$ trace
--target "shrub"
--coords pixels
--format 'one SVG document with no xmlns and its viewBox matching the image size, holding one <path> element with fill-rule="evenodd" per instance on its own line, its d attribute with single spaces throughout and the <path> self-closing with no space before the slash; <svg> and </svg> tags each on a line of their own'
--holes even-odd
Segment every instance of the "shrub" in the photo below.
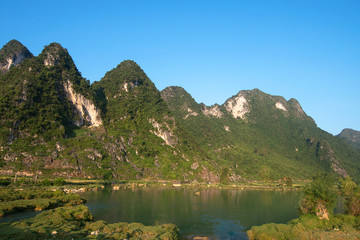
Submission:
<svg viewBox="0 0 360 240">
<path fill-rule="evenodd" d="M 57 186 L 62 186 L 66 184 L 66 181 L 64 179 L 60 178 L 57 178 L 55 179 L 53 184 Z"/>
<path fill-rule="evenodd" d="M 360 214 L 360 190 L 356 183 L 352 181 L 351 177 L 347 176 L 346 178 L 342 179 L 341 180 L 340 190 L 343 197 L 345 201 L 345 213 L 351 215 L 355 216 L 359 216 Z"/>
<path fill-rule="evenodd" d="M 8 178 L 4 179 L 3 177 L 1 180 L 0 178 L 0 185 L 3 186 L 7 186 L 11 184 L 11 180 Z"/>
<path fill-rule="evenodd" d="M 328 219 L 330 214 L 333 210 L 335 206 L 337 195 L 333 177 L 329 175 L 322 174 L 313 178 L 313 181 L 304 187 L 303 192 L 303 199 L 301 200 L 299 208 L 302 214 L 316 214 L 319 218 L 323 218 Z"/>
<path fill-rule="evenodd" d="M 53 183 L 48 179 L 43 180 L 41 183 L 40 181 L 40 185 L 45 186 L 52 186 Z"/>
</svg>

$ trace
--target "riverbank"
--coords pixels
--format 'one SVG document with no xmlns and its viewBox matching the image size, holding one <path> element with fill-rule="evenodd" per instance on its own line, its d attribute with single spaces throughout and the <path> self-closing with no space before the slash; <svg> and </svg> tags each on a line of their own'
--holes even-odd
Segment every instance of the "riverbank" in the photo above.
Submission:
<svg viewBox="0 0 360 240">
<path fill-rule="evenodd" d="M 101 185 L 90 183 L 86 187 L 83 182 L 79 182 L 69 188 L 64 188 L 64 186 L 45 186 L 47 187 L 22 186 L 22 188 L 14 188 L 14 186 L 0 187 L 0 216 L 8 215 L 23 211 L 32 210 L 38 211 L 47 210 L 32 218 L 13 222 L 6 222 L 0 223 L 0 239 L 95 239 L 139 239 L 148 240 L 152 239 L 167 240 L 175 240 L 179 239 L 179 229 L 173 224 L 164 224 L 152 226 L 146 226 L 140 223 L 129 223 L 123 222 L 108 224 L 103 220 L 94 221 L 92 214 L 88 208 L 82 204 L 87 201 L 74 192 L 102 189 Z"/>
<path fill-rule="evenodd" d="M 252 194 L 253 191 L 220 191 L 223 190 L 265 190 L 271 192 L 279 192 L 279 194 L 292 194 L 290 193 L 280 193 L 280 191 L 295 191 L 300 188 L 295 184 L 291 187 L 285 186 L 278 182 L 256 182 L 226 185 L 222 184 L 188 183 L 169 181 L 119 181 L 107 182 L 99 180 L 78 179 L 54 180 L 52 181 L 41 179 L 34 185 L 31 178 L 19 180 L 15 185 L 11 180 L 11 184 L 3 188 L 11 188 L 19 191 L 23 191 L 40 189 L 53 192 L 60 191 L 70 193 L 77 193 L 88 192 L 89 196 L 99 196 L 100 193 L 93 193 L 89 191 L 97 191 L 106 188 L 105 194 L 112 190 L 112 196 L 117 195 L 117 190 L 124 189 L 129 189 L 126 191 L 132 193 L 132 195 L 142 192 L 142 198 L 146 198 L 148 202 L 152 199 L 152 191 L 160 192 L 169 189 L 171 193 L 176 193 L 177 198 L 172 194 L 165 194 L 172 199 L 170 202 L 174 202 L 176 206 L 182 206 L 181 202 L 177 204 L 178 195 L 188 194 L 192 200 L 203 205 L 212 201 L 210 197 L 217 196 L 221 196 L 221 200 L 226 202 L 219 203 L 219 206 L 227 205 L 225 196 L 234 196 L 234 194 L 241 196 L 245 194 Z M 185 239 L 206 239 L 207 231 L 202 231 L 193 235 L 184 233 Z M 137 208 L 142 204 L 137 202 L 137 204 L 133 206 L 128 202 L 121 201 L 123 205 L 122 209 L 131 208 Z M 164 206 L 164 203 L 160 203 L 158 198 L 155 203 L 149 204 L 155 206 Z M 101 234 L 102 230 L 96 229 L 90 232 Z M 96 210 L 93 213 L 97 219 L 103 219 L 97 215 Z M 175 222 L 180 228 L 186 228 L 176 221 Z M 119 218 L 115 221 L 104 219 L 107 221 L 113 223 L 119 221 Z M 125 221 L 132 222 L 134 219 L 124 219 Z M 160 223 L 173 222 L 172 220 L 167 220 Z M 173 206 L 169 206 L 168 211 L 172 211 Z M 184 189 L 180 191 L 173 191 L 172 189 Z M 150 226 L 155 223 L 147 222 Z M 147 197 L 144 196 L 144 192 L 148 194 Z M 110 212 L 116 210 L 112 207 Z M 247 204 L 246 200 L 241 205 Z M 119 191 L 120 194 L 125 191 Z M 52 231 L 58 231 L 56 229 Z M 142 220 L 137 220 L 142 222 Z"/>
<path fill-rule="evenodd" d="M 11 223 L 0 223 L 0 238 L 4 239 L 60 239 L 137 239 L 150 240 L 154 239 L 165 240 L 179 240 L 179 230 L 174 224 L 165 224 L 153 226 L 145 226 L 139 223 L 129 223 L 123 222 L 108 224 L 103 220 L 94 221 L 91 213 L 87 207 L 82 205 L 67 207 L 61 207 L 43 212 L 33 218 Z"/>
<path fill-rule="evenodd" d="M 329 220 L 321 219 L 314 215 L 305 215 L 293 220 L 286 224 L 279 224 L 271 223 L 252 227 L 247 233 L 250 240 L 259 240 L 278 239 L 276 240 L 288 239 L 301 240 L 322 239 L 326 240 L 331 239 L 335 240 L 340 239 L 349 240 L 360 239 L 360 217 L 358 217 L 347 215 L 336 215 L 330 216 Z"/>
<path fill-rule="evenodd" d="M 0 186 L 2 182 L 6 182 L 10 185 L 14 185 L 14 182 L 17 182 L 16 186 L 38 186 L 38 185 L 54 189 L 62 189 L 69 192 L 78 192 L 93 190 L 100 190 L 106 187 L 110 187 L 114 190 L 125 188 L 144 187 L 155 187 L 178 188 L 214 188 L 219 189 L 260 190 L 281 191 L 294 190 L 298 190 L 303 186 L 307 184 L 310 180 L 292 180 L 291 184 L 286 183 L 284 180 L 264 181 L 247 181 L 235 183 L 230 183 L 226 184 L 222 183 L 186 182 L 179 181 L 147 179 L 137 180 L 107 180 L 107 181 L 96 179 L 56 179 L 52 182 L 59 180 L 63 182 L 60 184 L 51 184 L 51 181 L 47 179 L 38 179 L 35 184 L 33 177 L 24 177 L 17 179 L 11 176 L 0 176 Z M 48 184 L 40 184 L 45 181 Z"/>
</svg>

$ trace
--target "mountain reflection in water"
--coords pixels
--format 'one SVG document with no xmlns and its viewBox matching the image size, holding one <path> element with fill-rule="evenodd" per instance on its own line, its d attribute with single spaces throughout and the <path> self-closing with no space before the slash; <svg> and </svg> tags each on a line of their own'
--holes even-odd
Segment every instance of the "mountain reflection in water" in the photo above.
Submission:
<svg viewBox="0 0 360 240">
<path fill-rule="evenodd" d="M 215 189 L 172 189 L 150 188 L 138 188 L 136 189 L 124 189 L 117 191 L 106 190 L 97 192 L 86 192 L 81 195 L 88 200 L 87 204 L 94 216 L 95 220 L 104 220 L 110 223 L 117 222 L 138 222 L 148 225 L 167 223 L 174 223 L 181 229 L 182 236 L 207 236 L 211 239 L 247 239 L 246 232 L 253 226 L 272 222 L 277 223 L 285 223 L 297 217 L 297 211 L 296 207 L 299 201 L 298 191 L 284 191 L 235 190 Z"/>
</svg>

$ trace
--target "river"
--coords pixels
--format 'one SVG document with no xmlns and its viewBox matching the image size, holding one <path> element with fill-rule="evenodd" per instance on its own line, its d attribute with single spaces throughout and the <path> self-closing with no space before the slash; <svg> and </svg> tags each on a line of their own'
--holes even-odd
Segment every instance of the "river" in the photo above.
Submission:
<svg viewBox="0 0 360 240">
<path fill-rule="evenodd" d="M 215 189 L 172 189 L 150 188 L 137 188 L 133 189 L 123 189 L 116 191 L 107 190 L 95 192 L 87 192 L 80 194 L 88 200 L 87 205 L 93 214 L 95 220 L 104 220 L 110 223 L 119 222 L 138 222 L 149 225 L 168 223 L 175 223 L 181 230 L 182 236 L 207 236 L 211 239 L 247 239 L 246 232 L 253 226 L 272 222 L 277 223 L 285 223 L 298 216 L 296 207 L 299 201 L 299 196 L 297 191 L 284 191 L 235 190 Z"/>
</svg>

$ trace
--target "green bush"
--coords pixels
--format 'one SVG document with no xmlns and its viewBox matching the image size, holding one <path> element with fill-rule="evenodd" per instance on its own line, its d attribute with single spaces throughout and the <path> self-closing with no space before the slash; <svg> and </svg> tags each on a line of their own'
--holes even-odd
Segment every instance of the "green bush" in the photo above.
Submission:
<svg viewBox="0 0 360 240">
<path fill-rule="evenodd" d="M 301 200 L 299 208 L 302 214 L 314 214 L 322 218 L 328 218 L 329 215 L 334 209 L 337 197 L 337 193 L 335 185 L 335 182 L 333 177 L 329 175 L 321 174 L 313 178 L 312 182 L 305 186 L 302 192 L 303 196 L 302 200 Z"/>
<path fill-rule="evenodd" d="M 33 190 L 31 189 L 15 191 L 14 189 L 0 189 L 0 216 L 1 216 L 27 210 L 43 210 L 56 207 L 65 205 L 68 206 L 83 204 L 86 201 L 76 194 L 67 194 L 60 190 L 55 191 L 45 190 Z"/>
<path fill-rule="evenodd" d="M 66 181 L 64 179 L 60 178 L 56 178 L 53 183 L 55 186 L 62 186 L 66 184 Z"/>
<path fill-rule="evenodd" d="M 359 216 L 360 214 L 360 189 L 354 181 L 353 182 L 350 176 L 345 177 L 347 178 L 341 179 L 340 191 L 345 201 L 345 213 L 351 215 L 355 216 Z"/>
<path fill-rule="evenodd" d="M 7 178 L 1 178 L 0 181 L 0 186 L 7 186 L 11 184 L 11 179 Z"/>
<path fill-rule="evenodd" d="M 53 184 L 49 179 L 45 179 L 39 183 L 39 185 L 44 186 L 52 186 Z"/>
</svg>

